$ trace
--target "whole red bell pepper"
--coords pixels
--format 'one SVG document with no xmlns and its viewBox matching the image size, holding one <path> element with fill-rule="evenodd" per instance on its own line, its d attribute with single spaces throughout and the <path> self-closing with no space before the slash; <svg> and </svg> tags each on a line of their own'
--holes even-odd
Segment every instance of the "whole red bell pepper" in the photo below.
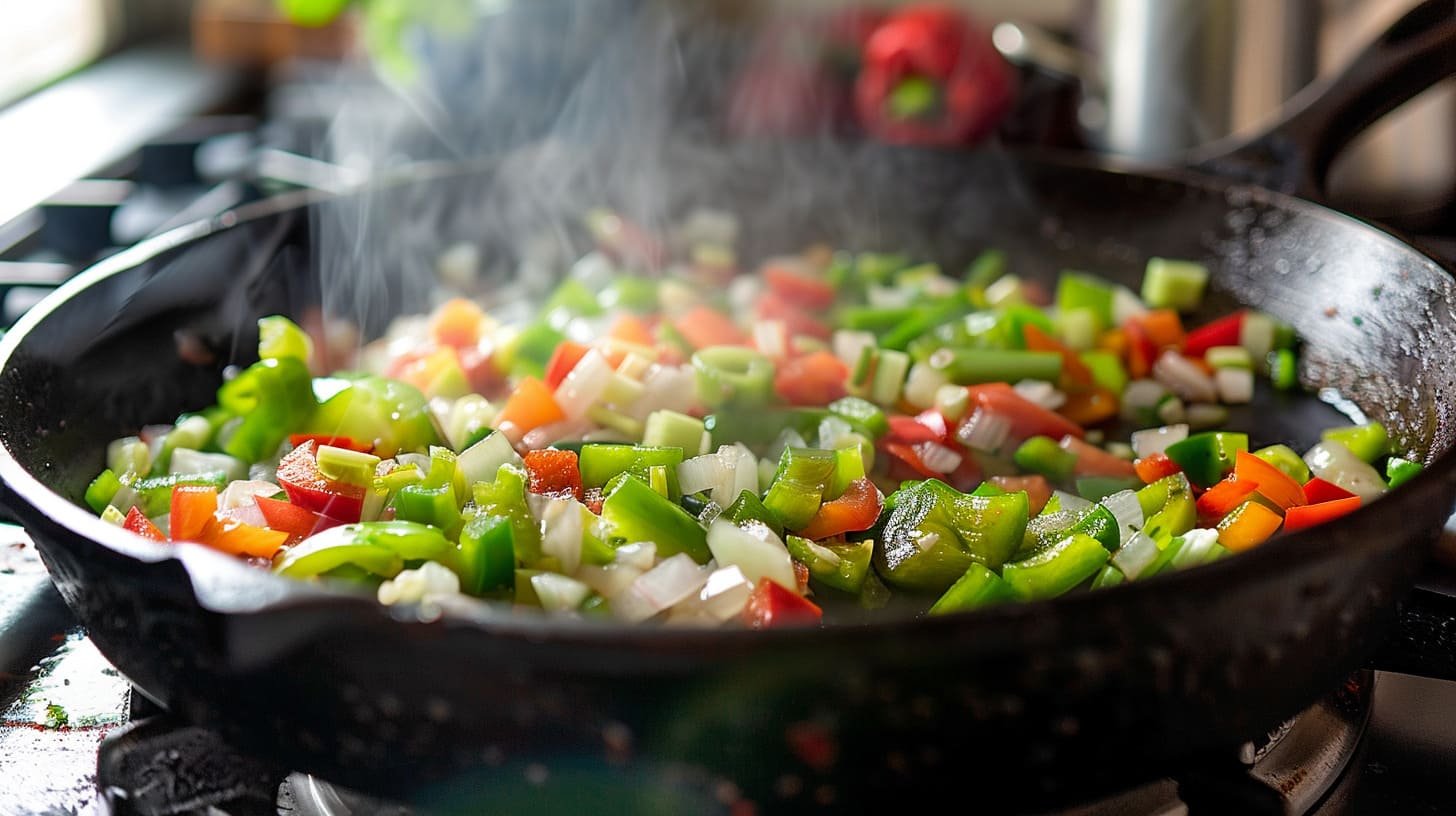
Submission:
<svg viewBox="0 0 1456 816">
<path fill-rule="evenodd" d="M 891 143 L 941 145 L 971 144 L 990 133 L 1011 106 L 1016 84 L 1012 70 L 994 49 L 988 32 L 956 10 L 942 5 L 911 5 L 889 16 L 870 36 L 865 45 L 864 62 L 856 83 L 856 108 L 862 124 L 875 137 Z"/>
</svg>

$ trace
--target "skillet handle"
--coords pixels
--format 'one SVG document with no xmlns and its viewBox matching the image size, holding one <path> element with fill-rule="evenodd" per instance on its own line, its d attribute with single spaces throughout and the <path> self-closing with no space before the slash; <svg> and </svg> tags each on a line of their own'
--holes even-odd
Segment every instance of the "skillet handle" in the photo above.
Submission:
<svg viewBox="0 0 1456 816">
<path fill-rule="evenodd" d="M 1451 0 L 1426 0 L 1397 21 L 1353 59 L 1345 69 L 1329 80 L 1310 85 L 1290 100 L 1281 119 L 1261 133 L 1246 139 L 1227 139 L 1209 145 L 1192 156 L 1192 166 L 1203 171 L 1264 186 L 1317 201 L 1324 199 L 1328 170 L 1342 150 L 1371 125 L 1396 108 L 1446 78 L 1456 76 L 1456 3 Z"/>
</svg>

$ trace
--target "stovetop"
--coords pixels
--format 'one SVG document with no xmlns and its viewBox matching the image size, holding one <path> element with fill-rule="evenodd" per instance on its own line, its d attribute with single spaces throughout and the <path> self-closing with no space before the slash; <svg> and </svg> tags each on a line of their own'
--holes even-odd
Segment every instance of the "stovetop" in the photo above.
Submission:
<svg viewBox="0 0 1456 816">
<path fill-rule="evenodd" d="M 198 814 L 245 816 L 263 814 L 410 813 L 406 805 L 373 801 L 236 751 L 208 732 L 179 723 L 136 692 L 98 652 L 50 588 L 34 550 L 16 528 L 0 527 L 0 814 Z M 1229 812 L 1244 787 L 1255 797 L 1276 792 L 1274 812 L 1317 816 L 1456 813 L 1456 717 L 1456 683 L 1389 673 L 1360 672 L 1276 734 L 1219 767 L 1070 809 L 1079 816 Z M 0 328 L 8 325 L 55 284 L 108 252 L 177 225 L 209 216 L 283 188 L 325 180 L 330 168 L 308 155 L 319 121 L 293 121 L 290 128 L 249 109 L 195 118 L 92 179 L 81 180 L 17 222 L 0 225 Z M 813 811 L 814 795 L 789 781 L 753 805 L 711 781 L 689 792 L 701 812 Z M 1456 249 L 1456 206 L 1451 224 L 1437 224 L 1423 244 Z M 548 783 L 548 768 L 525 784 Z"/>
</svg>

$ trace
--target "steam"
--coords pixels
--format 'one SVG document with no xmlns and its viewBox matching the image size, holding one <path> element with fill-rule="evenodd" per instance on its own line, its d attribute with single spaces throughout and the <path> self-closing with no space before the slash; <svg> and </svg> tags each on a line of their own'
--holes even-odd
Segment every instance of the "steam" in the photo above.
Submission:
<svg viewBox="0 0 1456 816">
<path fill-rule="evenodd" d="M 805 118 L 788 138 L 739 138 L 724 116 L 743 101 L 742 74 L 768 30 L 787 54 L 798 47 L 800 4 L 779 4 L 775 19 L 747 24 L 718 8 L 743 4 L 633 0 L 475 2 L 468 26 L 437 32 L 425 25 L 406 29 L 399 40 L 414 55 L 414 77 L 397 80 L 392 93 L 345 98 L 328 133 L 325 157 L 357 177 L 377 180 L 399 174 L 436 177 L 430 183 L 373 187 L 321 210 L 313 223 L 326 314 L 354 319 L 375 335 L 392 316 L 422 311 L 466 280 L 461 268 L 478 265 L 479 277 L 466 293 L 484 299 L 493 310 L 543 294 L 587 247 L 581 217 L 590 207 L 611 206 L 661 236 L 696 207 L 732 208 L 744 221 L 748 260 L 850 235 L 866 248 L 916 250 L 914 236 L 946 220 L 947 213 L 925 212 L 864 194 L 903 172 L 884 150 L 840 138 L 842 127 L 831 114 Z M 1008 198 L 968 203 L 955 217 L 974 220 L 977 208 L 1004 207 L 1019 187 L 1008 164 L 1001 168 Z M 770 96 L 797 80 L 778 74 L 748 102 L 776 103 Z M 443 286 L 437 263 L 443 253 L 452 260 Z M 833 113 L 823 98 L 812 99 L 818 114 Z"/>
</svg>

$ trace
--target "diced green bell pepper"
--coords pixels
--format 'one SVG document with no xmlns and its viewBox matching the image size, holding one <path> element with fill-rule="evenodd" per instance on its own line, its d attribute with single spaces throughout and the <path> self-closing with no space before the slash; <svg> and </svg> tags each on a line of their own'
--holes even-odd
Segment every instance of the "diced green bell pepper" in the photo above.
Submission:
<svg viewBox="0 0 1456 816">
<path fill-rule="evenodd" d="M 811 581 L 851 594 L 858 594 L 863 587 L 874 549 L 873 542 L 869 540 L 844 544 L 818 544 L 803 537 L 791 535 L 784 539 L 790 555 L 808 568 Z"/>
<path fill-rule="evenodd" d="M 416 451 L 443 444 L 437 436 L 426 398 L 419 390 L 403 382 L 371 375 L 365 375 L 330 381 L 329 386 L 342 386 L 320 404 L 304 430 L 309 433 L 346 436 L 361 442 L 373 444 L 375 455 L 388 458 L 401 451 Z"/>
<path fill-rule="evenodd" d="M 1093 581 L 1091 589 L 1100 589 L 1118 585 L 1126 582 L 1126 576 L 1118 569 L 1110 564 L 1101 569 Z"/>
<path fill-rule="evenodd" d="M 1115 394 L 1122 394 L 1129 381 L 1127 372 L 1119 357 L 1112 352 L 1100 350 L 1092 350 L 1079 353 L 1079 357 L 1090 372 L 1096 385 L 1109 390 Z"/>
<path fill-rule="evenodd" d="M 1142 528 L 1143 533 L 1161 544 L 1174 537 L 1182 535 L 1193 528 L 1196 521 L 1196 503 L 1190 486 L 1182 474 L 1175 474 L 1158 481 L 1166 483 L 1165 501 L 1158 510 L 1148 515 Z"/>
<path fill-rule="evenodd" d="M 645 423 L 642 444 L 649 447 L 677 447 L 683 449 L 685 457 L 690 458 L 699 455 L 704 436 L 704 422 L 700 419 L 671 410 L 659 410 L 650 414 Z"/>
<path fill-rule="evenodd" d="M 122 486 L 120 478 L 110 469 L 104 469 L 88 486 L 84 495 L 84 502 L 97 514 L 102 513 Z"/>
<path fill-rule="evenodd" d="M 929 609 L 928 615 L 940 615 L 971 610 L 1016 599 L 1016 592 L 1006 581 L 983 565 L 973 563 L 968 569 Z"/>
<path fill-rule="evenodd" d="M 1392 490 L 1404 484 L 1421 472 L 1423 468 L 1421 463 L 1392 455 L 1386 463 L 1386 474 L 1388 485 Z"/>
<path fill-rule="evenodd" d="M 1019 549 L 1012 557 L 1017 560 L 1023 560 L 1046 549 L 1073 534 L 1082 534 L 1092 537 L 1110 552 L 1116 550 L 1120 543 L 1120 533 L 1115 516 L 1103 505 L 1095 503 L 1079 511 L 1061 510 L 1051 513 L 1043 513 L 1030 519 L 1027 523 Z"/>
<path fill-rule="evenodd" d="M 397 519 L 431 525 L 452 534 L 461 525 L 461 517 L 456 501 L 453 486 L 447 484 L 436 487 L 428 487 L 422 484 L 405 486 L 395 496 L 395 510 Z"/>
<path fill-rule="evenodd" d="M 256 462 L 273 456 L 287 436 L 302 429 L 314 414 L 317 406 L 314 396 L 312 379 L 306 365 L 296 358 L 286 357 L 278 359 L 265 359 L 248 367 L 220 387 L 217 393 L 218 404 L 241 420 L 221 446 L 223 452 L 245 462 Z M 339 434 L 343 431 L 328 430 L 329 434 Z"/>
<path fill-rule="evenodd" d="M 508 517 L 481 513 L 476 515 L 465 524 L 459 535 L 459 545 L 461 568 L 459 572 L 462 591 L 473 596 L 480 596 L 510 587 L 513 581 L 514 571 L 517 561 L 514 544 L 514 526 Z"/>
<path fill-rule="evenodd" d="M 1020 598 L 1029 600 L 1057 597 L 1069 591 L 1098 573 L 1107 562 L 1109 554 L 1101 543 L 1087 535 L 1073 534 L 1027 559 L 1008 563 L 1003 566 L 1001 576 Z"/>
<path fill-rule="evenodd" d="M 545 368 L 561 341 L 566 339 L 565 335 L 544 321 L 538 321 L 526 327 L 504 347 L 503 363 L 508 372 L 514 376 L 533 376 L 539 378 L 544 376 Z"/>
<path fill-rule="evenodd" d="M 1339 442 L 1349 449 L 1357 457 L 1368 464 L 1387 454 L 1389 447 L 1388 433 L 1381 423 L 1373 421 L 1362 425 L 1334 428 L 1322 431 L 1322 440 Z"/>
<path fill-rule="evenodd" d="M 1311 476 L 1308 466 L 1299 454 L 1286 445 L 1276 444 L 1257 450 L 1253 455 L 1267 462 L 1301 484 L 1308 482 Z"/>
<path fill-rule="evenodd" d="M 721 517 L 741 526 L 748 522 L 756 522 L 761 523 L 768 527 L 778 536 L 782 536 L 784 531 L 782 526 L 777 517 L 766 508 L 757 495 L 745 489 L 732 504 L 726 509 Z"/>
<path fill-rule="evenodd" d="M 1201 302 L 1209 277 L 1207 268 L 1196 262 L 1155 257 L 1148 260 L 1141 290 L 1142 299 L 1151 308 L 1171 308 L 1185 312 L 1195 310 Z"/>
<path fill-rule="evenodd" d="M 1097 476 L 1089 476 L 1076 479 L 1076 487 L 1078 495 L 1087 500 L 1096 502 L 1112 494 L 1126 490 L 1135 490 L 1143 487 L 1143 482 L 1135 477 Z"/>
<path fill-rule="evenodd" d="M 1077 459 L 1075 454 L 1060 447 L 1057 441 L 1045 436 L 1036 436 L 1026 439 L 1013 455 L 1013 460 L 1017 466 L 1023 470 L 1042 475 L 1053 482 L 1061 483 L 1071 478 Z"/>
<path fill-rule="evenodd" d="M 272 315 L 258 319 L 259 341 L 259 359 L 293 358 L 308 366 L 312 353 L 312 341 L 305 331 L 286 317 L 279 315 Z"/>
<path fill-rule="evenodd" d="M 612 528 L 613 535 L 629 542 L 655 542 L 659 556 L 668 557 L 680 552 L 686 553 L 699 563 L 705 563 L 711 558 L 706 539 L 706 532 L 696 519 L 670 500 L 653 491 L 647 483 L 634 475 L 629 475 L 620 480 L 606 497 L 603 504 L 602 517 Z"/>
<path fill-rule="evenodd" d="M 1236 451 L 1248 451 L 1248 435 L 1241 433 L 1217 431 L 1195 434 L 1169 446 L 1164 453 L 1180 466 L 1191 482 L 1199 487 L 1206 488 L 1216 484 L 1234 467 Z"/>
<path fill-rule="evenodd" d="M 868 431 L 872 438 L 877 439 L 888 432 L 889 426 L 885 412 L 877 405 L 859 397 L 847 396 L 830 403 L 827 407 L 829 412 L 849 422 L 851 426 Z"/>
<path fill-rule="evenodd" d="M 527 479 L 525 471 L 517 465 L 505 464 L 500 467 L 494 480 L 490 482 L 478 482 L 472 487 L 473 497 L 481 514 L 503 516 L 511 521 L 514 538 L 514 549 L 519 563 L 535 565 L 542 557 L 540 531 L 539 526 L 530 511 L 525 498 Z"/>
<path fill-rule="evenodd" d="M 595 443 L 582 446 L 578 460 L 584 488 L 603 487 L 619 474 L 629 473 L 648 483 L 652 466 L 665 466 L 670 497 L 679 497 L 680 493 L 677 477 L 677 467 L 684 461 L 684 450 L 679 447 L 653 447 L 640 445 Z"/>
<path fill-rule="evenodd" d="M 1096 316 L 1098 323 L 1097 331 L 1101 331 L 1113 326 L 1113 289 L 1107 282 L 1095 276 L 1073 271 L 1063 271 L 1059 276 L 1056 291 L 1056 304 L 1059 311 L 1064 312 L 1075 309 L 1088 309 Z"/>
<path fill-rule="evenodd" d="M 824 494 L 833 478 L 836 460 L 835 452 L 816 449 L 789 447 L 784 450 L 771 485 L 762 502 L 788 530 L 798 529 L 806 525 L 818 510 Z"/>
<path fill-rule="evenodd" d="M 937 480 L 928 480 L 898 490 L 875 552 L 875 567 L 883 579 L 896 586 L 921 592 L 943 592 L 964 574 L 972 563 L 981 563 L 992 569 L 1000 566 L 1020 545 L 1028 518 L 1028 497 L 1023 491 L 992 497 L 965 495 Z"/>
</svg>

